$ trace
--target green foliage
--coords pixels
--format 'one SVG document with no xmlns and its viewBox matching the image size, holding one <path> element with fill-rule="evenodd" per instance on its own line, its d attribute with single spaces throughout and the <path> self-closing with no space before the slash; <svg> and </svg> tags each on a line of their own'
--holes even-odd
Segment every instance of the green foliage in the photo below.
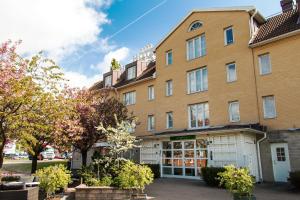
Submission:
<svg viewBox="0 0 300 200">
<path fill-rule="evenodd" d="M 143 164 L 144 166 L 148 166 L 151 170 L 154 175 L 154 178 L 160 178 L 161 174 L 160 173 L 160 165 L 158 164 Z"/>
<path fill-rule="evenodd" d="M 113 58 L 111 62 L 111 69 L 114 70 L 120 69 L 121 66 L 119 62 L 114 58 Z"/>
<path fill-rule="evenodd" d="M 21 177 L 19 176 L 3 176 L 1 179 L 2 182 L 9 182 L 20 181 Z"/>
<path fill-rule="evenodd" d="M 300 189 L 300 171 L 293 171 L 295 172 L 290 172 L 289 175 L 289 180 L 293 186 L 294 185 L 296 188 Z"/>
<path fill-rule="evenodd" d="M 71 181 L 71 175 L 69 170 L 67 170 L 65 166 L 61 165 L 54 165 L 56 166 L 51 166 L 41 169 L 38 170 L 35 175 L 39 178 L 40 185 L 39 186 L 46 192 L 47 196 L 52 195 L 56 192 L 62 189 L 65 189 L 67 186 Z"/>
<path fill-rule="evenodd" d="M 207 185 L 215 187 L 220 186 L 220 180 L 218 174 L 218 173 L 226 171 L 225 170 L 225 168 L 213 167 L 203 167 L 205 168 L 201 168 L 201 172 L 203 180 L 204 180 Z"/>
<path fill-rule="evenodd" d="M 227 190 L 228 190 L 235 195 L 242 196 L 251 196 L 253 191 L 254 186 L 254 182 L 253 178 L 250 174 L 249 170 L 246 168 L 237 168 L 232 165 L 228 165 L 230 166 L 225 166 L 225 171 L 217 174 L 220 176 L 220 184 L 224 185 Z"/>
<path fill-rule="evenodd" d="M 124 121 L 119 122 L 116 115 L 115 114 L 116 127 L 109 126 L 105 128 L 102 123 L 101 123 L 97 129 L 105 134 L 106 138 L 106 142 L 108 143 L 110 147 L 110 151 L 109 152 L 112 157 L 117 157 L 122 153 L 123 153 L 137 146 L 135 145 L 138 141 L 135 136 L 130 133 L 130 131 L 133 127 L 134 122 Z"/>
<path fill-rule="evenodd" d="M 121 188 L 135 188 L 144 189 L 146 184 L 147 186 L 153 182 L 153 174 L 150 168 L 146 166 L 135 164 L 133 162 L 129 161 L 123 166 L 118 176 L 115 180 L 115 184 L 116 184 Z"/>
</svg>

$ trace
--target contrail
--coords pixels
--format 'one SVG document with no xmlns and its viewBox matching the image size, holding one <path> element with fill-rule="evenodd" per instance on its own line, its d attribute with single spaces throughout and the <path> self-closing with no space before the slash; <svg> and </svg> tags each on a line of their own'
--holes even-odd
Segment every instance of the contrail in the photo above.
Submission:
<svg viewBox="0 0 300 200">
<path fill-rule="evenodd" d="M 129 27 L 137 22 L 145 16 L 152 12 L 153 11 L 167 2 L 169 0 L 165 0 L 163 1 L 157 5 L 150 9 L 134 20 L 122 28 L 118 31 L 113 34 L 109 37 L 107 38 L 110 39 L 117 35 L 128 28 Z"/>
<path fill-rule="evenodd" d="M 163 1 L 150 9 L 131 22 L 127 24 L 127 25 L 123 27 L 119 30 L 111 35 L 111 36 L 108 37 L 107 40 L 111 39 L 128 28 L 132 25 L 134 24 L 150 13 L 164 4 L 169 0 L 165 0 Z M 77 56 L 77 58 L 70 63 L 70 65 L 74 63 L 79 60 L 87 54 L 98 49 L 100 49 L 100 47 L 92 49 L 91 49 L 84 52 L 79 56 Z"/>
</svg>

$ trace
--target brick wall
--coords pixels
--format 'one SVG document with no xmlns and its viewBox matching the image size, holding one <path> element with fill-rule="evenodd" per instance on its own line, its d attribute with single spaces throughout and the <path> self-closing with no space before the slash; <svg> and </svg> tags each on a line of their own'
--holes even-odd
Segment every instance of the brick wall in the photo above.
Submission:
<svg viewBox="0 0 300 200">
<path fill-rule="evenodd" d="M 75 196 L 75 200 L 134 200 L 139 200 L 146 199 L 145 195 L 142 194 L 140 190 L 136 189 L 121 189 L 110 187 L 95 187 L 77 186 L 76 189 Z"/>
<path fill-rule="evenodd" d="M 28 188 L 24 190 L 14 190 L 0 191 L 0 199 L 7 200 L 38 200 L 39 192 L 39 188 L 37 187 L 31 187 L 33 188 Z"/>
</svg>

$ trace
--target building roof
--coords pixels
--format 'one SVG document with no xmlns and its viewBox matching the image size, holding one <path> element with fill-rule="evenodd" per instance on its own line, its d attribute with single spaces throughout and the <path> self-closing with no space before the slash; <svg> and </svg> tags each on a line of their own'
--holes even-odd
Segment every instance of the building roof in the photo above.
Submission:
<svg viewBox="0 0 300 200">
<path fill-rule="evenodd" d="M 265 23 L 260 26 L 258 31 L 256 35 L 252 41 L 250 42 L 250 46 L 256 46 L 256 44 L 266 43 L 267 41 L 271 41 L 281 36 L 284 36 L 291 33 L 295 31 L 300 31 L 300 23 L 297 23 L 299 18 L 299 14 L 298 9 L 294 9 L 269 18 Z"/>
<path fill-rule="evenodd" d="M 155 62 L 150 62 L 147 67 L 142 73 L 142 74 L 137 77 L 133 79 L 129 80 L 126 79 L 126 72 L 124 71 L 121 75 L 117 82 L 113 87 L 117 88 L 121 87 L 138 82 L 143 80 L 146 79 L 153 77 L 154 72 L 155 74 L 156 68 Z"/>
<path fill-rule="evenodd" d="M 266 21 L 264 17 L 258 12 L 254 6 L 239 6 L 235 7 L 221 7 L 213 8 L 197 9 L 193 10 L 186 15 L 170 32 L 155 46 L 155 49 L 157 49 L 172 33 L 188 18 L 194 13 L 201 12 L 228 12 L 239 11 L 243 11 L 247 12 L 252 15 L 255 13 L 256 13 L 255 18 L 259 23 L 263 23 Z"/>
</svg>

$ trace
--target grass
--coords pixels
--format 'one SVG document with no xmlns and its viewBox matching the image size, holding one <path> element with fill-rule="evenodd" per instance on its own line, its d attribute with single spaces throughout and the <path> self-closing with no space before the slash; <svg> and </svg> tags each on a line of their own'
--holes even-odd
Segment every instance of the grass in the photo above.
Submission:
<svg viewBox="0 0 300 200">
<path fill-rule="evenodd" d="M 19 173 L 30 174 L 31 172 L 31 163 L 15 163 L 5 164 L 4 162 L 2 170 Z M 65 160 L 61 161 L 51 161 L 47 162 L 47 161 L 42 162 L 38 162 L 37 167 L 37 169 L 39 169 L 53 165 L 60 164 L 67 165 L 67 161 Z"/>
</svg>

